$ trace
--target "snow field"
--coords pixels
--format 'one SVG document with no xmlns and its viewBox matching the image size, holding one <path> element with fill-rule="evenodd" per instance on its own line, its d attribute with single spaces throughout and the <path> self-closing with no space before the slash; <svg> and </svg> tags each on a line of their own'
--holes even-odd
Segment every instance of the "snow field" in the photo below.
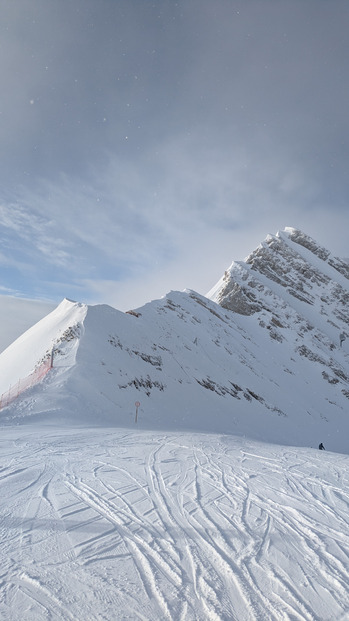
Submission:
<svg viewBox="0 0 349 621">
<path fill-rule="evenodd" d="M 4 428 L 1 437 L 0 486 L 0 526 L 1 548 L 0 618 L 31 621 L 72 619 L 76 621 L 127 619 L 189 621 L 219 620 L 223 621 L 242 620 L 343 621 L 349 616 L 349 582 L 348 456 L 308 449 L 268 445 L 227 436 L 201 434 L 101 429 L 58 429 L 32 426 L 25 428 Z"/>
</svg>

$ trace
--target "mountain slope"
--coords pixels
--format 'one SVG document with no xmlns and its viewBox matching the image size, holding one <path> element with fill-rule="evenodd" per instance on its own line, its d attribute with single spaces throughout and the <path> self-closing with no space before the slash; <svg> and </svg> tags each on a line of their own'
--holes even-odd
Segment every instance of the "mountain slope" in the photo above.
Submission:
<svg viewBox="0 0 349 621">
<path fill-rule="evenodd" d="M 55 341 L 60 340 L 54 355 L 54 368 L 41 383 L 0 413 L 2 422 L 8 424 L 40 419 L 69 423 L 128 426 L 135 424 L 135 403 L 140 402 L 137 426 L 152 429 L 189 429 L 246 435 L 258 439 L 285 444 L 317 446 L 321 440 L 330 450 L 348 452 L 349 421 L 347 414 L 349 391 L 347 341 L 340 348 L 338 335 L 347 329 L 348 266 L 294 229 L 288 229 L 274 237 L 270 236 L 245 262 L 234 263 L 207 298 L 192 291 L 174 292 L 129 314 L 104 306 L 87 307 L 65 301 L 56 311 L 60 321 L 55 333 L 54 315 L 50 315 L 48 335 L 44 330 L 45 320 L 34 327 L 31 334 L 41 358 L 49 354 Z M 4 371 L 8 382 L 18 373 L 16 360 L 26 351 L 30 340 L 27 333 L 0 356 L 0 378 Z"/>
<path fill-rule="evenodd" d="M 61 348 L 71 340 L 69 330 L 71 326 L 81 326 L 87 311 L 87 306 L 82 304 L 64 300 L 58 307 L 25 332 L 1 353 L 0 358 L 0 394 L 4 392 L 10 385 L 14 385 L 19 379 L 25 377 L 34 371 L 42 362 L 50 356 L 53 349 L 58 350 L 59 343 Z M 73 356 L 71 364 L 75 361 Z M 75 340 L 75 345 L 79 344 Z"/>
</svg>

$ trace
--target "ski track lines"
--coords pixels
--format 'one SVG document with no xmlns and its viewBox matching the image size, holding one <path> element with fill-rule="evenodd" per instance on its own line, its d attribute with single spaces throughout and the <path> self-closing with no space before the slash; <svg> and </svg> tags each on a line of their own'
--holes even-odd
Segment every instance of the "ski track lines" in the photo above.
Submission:
<svg viewBox="0 0 349 621">
<path fill-rule="evenodd" d="M 345 466 L 330 460 L 324 479 L 323 460 L 298 458 L 297 451 L 250 446 L 244 448 L 239 441 L 221 442 L 218 436 L 112 432 L 100 432 L 100 438 L 86 432 L 59 437 L 52 433 L 41 440 L 25 439 L 25 432 L 18 431 L 19 441 L 4 443 L 0 465 L 0 534 L 1 538 L 0 617 L 12 621 L 70 620 L 215 621 L 344 621 L 349 618 L 348 575 L 348 516 L 349 500 L 345 486 Z"/>
</svg>

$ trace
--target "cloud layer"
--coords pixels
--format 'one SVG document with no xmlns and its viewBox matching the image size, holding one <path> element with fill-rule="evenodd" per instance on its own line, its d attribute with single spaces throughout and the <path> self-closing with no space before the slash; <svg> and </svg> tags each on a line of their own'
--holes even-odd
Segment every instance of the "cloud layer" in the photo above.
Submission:
<svg viewBox="0 0 349 621">
<path fill-rule="evenodd" d="M 258 0 L 249 2 L 195 0 L 191 2 L 76 0 L 73 4 L 15 0 L 0 8 L 0 16 L 4 27 L 0 65 L 3 95 L 0 108 L 1 178 L 0 215 L 2 286 L 25 295 L 58 299 L 66 295 L 90 302 L 110 302 L 123 310 L 164 294 L 168 289 L 190 287 L 206 293 L 232 260 L 244 258 L 265 236 L 287 226 L 299 227 L 338 254 L 347 257 L 348 127 L 349 92 L 347 88 L 349 6 L 344 0 L 331 3 Z"/>
</svg>

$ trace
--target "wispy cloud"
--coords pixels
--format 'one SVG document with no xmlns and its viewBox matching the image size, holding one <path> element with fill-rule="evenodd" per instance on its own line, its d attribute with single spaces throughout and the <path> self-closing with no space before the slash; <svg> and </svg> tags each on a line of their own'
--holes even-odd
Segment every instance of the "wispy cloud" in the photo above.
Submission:
<svg viewBox="0 0 349 621">
<path fill-rule="evenodd" d="M 91 169 L 86 177 L 62 175 L 54 183 L 43 180 L 32 190 L 18 193 L 16 205 L 1 205 L 0 212 L 2 226 L 9 236 L 8 256 L 13 259 L 21 254 L 34 264 L 42 282 L 50 282 L 50 289 L 62 290 L 63 285 L 88 300 L 112 302 L 120 307 L 136 305 L 164 294 L 167 288 L 196 288 L 205 293 L 221 275 L 232 259 L 242 259 L 269 233 L 289 225 L 302 228 L 315 237 L 324 230 L 328 221 L 335 222 L 326 204 L 321 205 L 321 184 L 309 178 L 295 159 L 281 149 L 271 149 L 260 162 L 260 152 L 250 155 L 240 146 L 226 150 L 208 150 L 196 133 L 184 141 L 179 136 L 158 147 L 155 151 L 136 163 L 120 160 L 111 155 L 102 168 Z M 47 264 L 55 268 L 48 279 Z M 318 218 L 315 222 L 312 205 L 316 206 Z M 246 244 L 247 231 L 250 244 Z M 208 252 L 211 256 L 207 266 Z"/>
<path fill-rule="evenodd" d="M 20 254 L 27 257 L 29 259 L 40 258 L 50 263 L 67 267 L 69 264 L 70 257 L 66 249 L 68 245 L 66 240 L 57 236 L 57 229 L 54 222 L 46 217 L 38 208 L 31 205 L 22 205 L 14 204 L 6 205 L 2 204 L 0 207 L 0 218 L 3 235 L 8 236 L 8 254 L 13 261 L 13 255 L 20 250 Z"/>
</svg>

